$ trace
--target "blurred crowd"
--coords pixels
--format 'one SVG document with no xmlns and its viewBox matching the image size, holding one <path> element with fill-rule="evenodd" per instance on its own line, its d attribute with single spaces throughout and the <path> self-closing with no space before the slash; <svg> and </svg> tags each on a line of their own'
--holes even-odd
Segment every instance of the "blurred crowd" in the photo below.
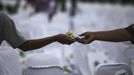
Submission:
<svg viewBox="0 0 134 75">
<path fill-rule="evenodd" d="M 48 14 L 48 19 L 51 21 L 57 12 L 58 10 L 64 13 L 65 12 L 68 10 L 67 7 L 67 3 L 70 3 L 69 15 L 71 16 L 75 16 L 76 14 L 78 2 L 93 2 L 108 3 L 113 3 L 128 4 L 133 4 L 134 2 L 133 0 L 25 0 L 25 3 L 24 8 L 25 10 L 28 6 L 32 6 L 34 10 L 34 13 L 43 12 L 47 12 Z M 20 7 L 20 4 L 22 0 L 12 0 L 16 2 L 13 4 L 8 3 L 10 4 L 3 4 L 3 1 L 7 1 L 5 0 L 0 0 L 0 9 L 2 10 L 6 10 L 9 14 L 13 14 L 17 13 Z"/>
<path fill-rule="evenodd" d="M 62 12 L 66 12 L 67 10 L 67 1 L 69 0 L 25 0 L 25 3 L 24 8 L 25 10 L 28 6 L 32 6 L 34 10 L 34 14 L 35 13 L 41 12 L 48 13 L 48 19 L 51 20 L 52 20 L 52 19 L 57 12 L 57 10 L 60 10 Z M 8 3 L 10 4 L 3 4 L 3 1 L 1 0 L 0 3 L 0 9 L 3 10 L 7 11 L 9 14 L 13 14 L 17 13 L 20 7 L 21 0 L 15 0 L 15 3 L 13 4 Z M 70 0 L 70 2 L 71 6 L 69 10 L 70 11 L 69 15 L 70 13 L 70 16 L 75 16 L 77 8 L 77 0 Z"/>
</svg>

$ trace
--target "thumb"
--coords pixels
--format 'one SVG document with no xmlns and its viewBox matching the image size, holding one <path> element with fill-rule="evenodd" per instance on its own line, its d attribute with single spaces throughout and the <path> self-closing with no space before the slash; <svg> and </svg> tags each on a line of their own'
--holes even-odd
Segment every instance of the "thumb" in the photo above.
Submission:
<svg viewBox="0 0 134 75">
<path fill-rule="evenodd" d="M 78 36 L 86 36 L 87 32 L 83 33 Z"/>
</svg>

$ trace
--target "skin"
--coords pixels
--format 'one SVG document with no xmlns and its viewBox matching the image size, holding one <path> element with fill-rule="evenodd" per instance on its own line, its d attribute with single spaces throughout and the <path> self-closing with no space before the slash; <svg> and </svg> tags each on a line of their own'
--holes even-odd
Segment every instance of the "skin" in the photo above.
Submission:
<svg viewBox="0 0 134 75">
<path fill-rule="evenodd" d="M 30 40 L 27 41 L 23 44 L 18 47 L 19 48 L 23 50 L 23 51 L 27 51 L 40 48 L 45 46 L 54 42 L 58 42 L 62 44 L 68 44 L 69 45 L 74 42 L 74 40 L 70 40 L 65 34 L 57 34 L 59 35 L 55 35 L 50 37 L 40 39 Z"/>
<path fill-rule="evenodd" d="M 101 41 L 117 42 L 130 41 L 134 41 L 134 39 L 126 30 L 122 28 L 123 29 L 119 29 L 108 31 L 104 31 L 92 32 L 88 32 L 82 33 L 80 36 L 83 38 L 80 38 L 77 40 L 78 42 L 83 44 L 87 44 L 91 43 L 96 40 Z"/>
</svg>

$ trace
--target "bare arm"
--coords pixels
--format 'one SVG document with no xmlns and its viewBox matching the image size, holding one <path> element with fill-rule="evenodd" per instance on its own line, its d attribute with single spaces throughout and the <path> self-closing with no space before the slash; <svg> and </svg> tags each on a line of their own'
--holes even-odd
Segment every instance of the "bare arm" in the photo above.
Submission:
<svg viewBox="0 0 134 75">
<path fill-rule="evenodd" d="M 62 34 L 58 34 L 60 35 L 57 35 L 45 38 L 33 40 L 29 40 L 25 42 L 25 43 L 18 47 L 19 48 L 25 51 L 27 51 L 40 48 L 54 42 L 58 42 L 64 44 L 70 44 L 74 42 L 74 41 L 69 39 L 66 35 Z"/>
<path fill-rule="evenodd" d="M 83 36 L 83 38 L 82 38 L 77 41 L 84 44 L 88 44 L 96 40 L 103 41 L 116 42 L 129 41 L 134 41 L 134 38 L 124 29 L 115 29 L 117 30 L 105 31 L 91 32 L 86 32 L 80 35 L 81 36 Z"/>
<path fill-rule="evenodd" d="M 117 29 L 115 30 L 108 31 L 96 32 L 95 33 L 94 32 L 95 40 L 108 41 L 115 42 L 128 41 L 133 41 L 134 40 L 132 36 L 124 29 Z"/>
</svg>

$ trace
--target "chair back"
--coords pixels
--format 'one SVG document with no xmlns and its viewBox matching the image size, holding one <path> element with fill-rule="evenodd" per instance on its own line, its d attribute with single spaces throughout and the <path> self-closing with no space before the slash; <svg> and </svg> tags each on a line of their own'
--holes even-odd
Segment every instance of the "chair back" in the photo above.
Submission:
<svg viewBox="0 0 134 75">
<path fill-rule="evenodd" d="M 48 53 L 34 53 L 30 54 L 25 57 L 25 61 L 26 67 L 39 66 L 49 66 L 47 65 L 52 66 L 59 66 L 60 64 L 60 59 L 59 61 L 58 57 L 57 57 L 52 54 L 48 54 L 50 53 L 46 54 Z"/>
<path fill-rule="evenodd" d="M 3 64 L 3 65 L 0 65 L 0 67 L 2 67 L 1 69 L 5 68 L 6 71 L 8 72 L 8 75 L 22 75 L 22 69 L 21 69 L 21 66 L 19 62 L 19 54 L 17 50 L 12 49 L 11 47 L 0 47 L 0 59 L 1 61 L 0 61 L 1 64 Z M 0 74 L 0 75 L 3 75 L 3 74 Z M 0 72 L 0 73 L 2 73 L 2 72 Z M 2 62 L 4 62 L 2 63 Z M 2 70 L 1 71 L 2 71 Z"/>
<path fill-rule="evenodd" d="M 8 69 L 4 62 L 4 61 L 0 56 L 0 75 L 9 75 Z"/>
<path fill-rule="evenodd" d="M 116 64 L 106 64 L 98 66 L 96 71 L 95 74 L 96 75 L 132 75 L 132 73 L 130 69 L 127 64 L 118 64 L 114 63 Z"/>
<path fill-rule="evenodd" d="M 37 67 L 27 67 L 25 71 L 24 70 L 24 75 L 64 75 L 64 71 L 61 67 L 57 66 L 39 66 Z"/>
</svg>

